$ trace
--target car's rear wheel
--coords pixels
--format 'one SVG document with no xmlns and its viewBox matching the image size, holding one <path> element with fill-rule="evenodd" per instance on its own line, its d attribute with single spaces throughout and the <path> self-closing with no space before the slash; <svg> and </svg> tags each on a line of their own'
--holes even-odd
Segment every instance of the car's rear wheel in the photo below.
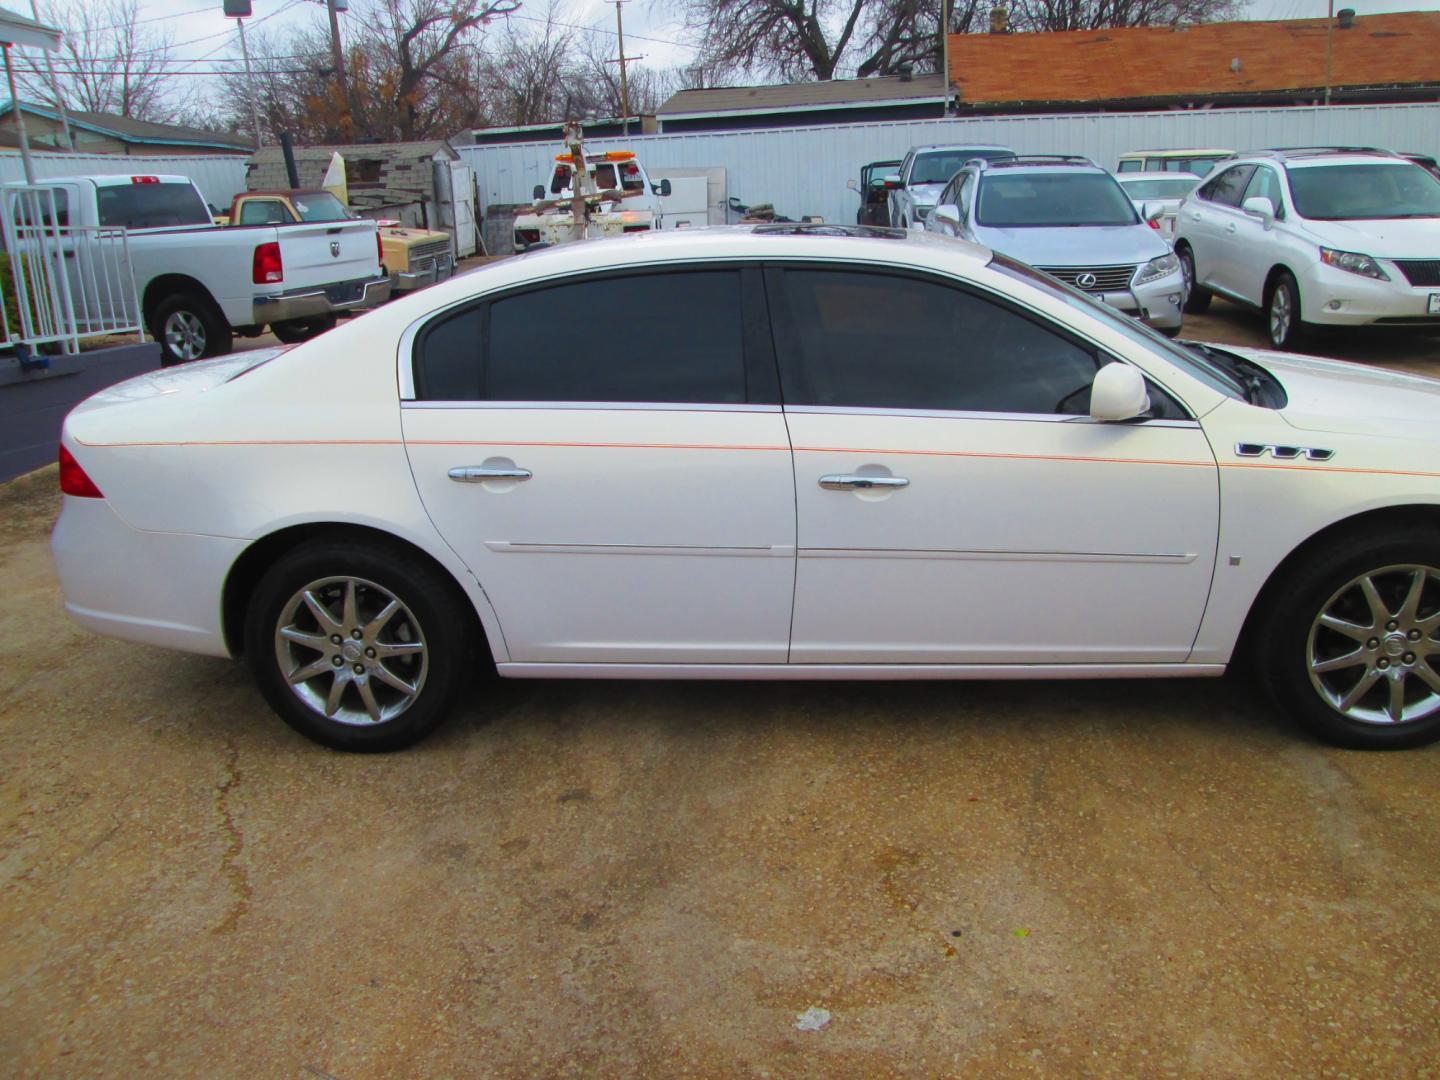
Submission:
<svg viewBox="0 0 1440 1080">
<path fill-rule="evenodd" d="M 1196 283 L 1196 271 L 1193 251 L 1186 245 L 1181 245 L 1176 252 L 1181 267 L 1184 284 L 1184 295 L 1183 312 L 1190 314 L 1200 314 L 1208 310 L 1212 299 L 1211 292 Z"/>
<path fill-rule="evenodd" d="M 1312 732 L 1326 741 L 1357 749 L 1397 749 L 1423 745 L 1440 739 L 1440 536 L 1419 530 L 1385 539 L 1338 544 L 1307 560 L 1302 570 L 1271 593 L 1282 598 L 1258 627 L 1256 646 L 1257 671 L 1279 705 Z"/>
<path fill-rule="evenodd" d="M 338 322 L 334 314 L 325 314 L 308 318 L 291 320 L 272 324 L 270 329 L 283 344 L 294 344 L 309 340 L 334 328 Z"/>
<path fill-rule="evenodd" d="M 246 625 L 247 657 L 261 691 L 278 714 L 297 731 L 327 746 L 350 751 L 389 751 L 409 746 L 428 734 L 453 707 L 469 665 L 472 620 L 458 589 L 440 572 L 396 548 L 348 540 L 320 540 L 297 547 L 279 559 L 260 580 L 249 602 Z"/>
<path fill-rule="evenodd" d="M 1294 278 L 1288 271 L 1281 271 L 1273 282 L 1266 306 L 1267 326 L 1271 343 L 1276 349 L 1289 350 L 1297 347 L 1303 334 L 1299 290 Z"/>
</svg>

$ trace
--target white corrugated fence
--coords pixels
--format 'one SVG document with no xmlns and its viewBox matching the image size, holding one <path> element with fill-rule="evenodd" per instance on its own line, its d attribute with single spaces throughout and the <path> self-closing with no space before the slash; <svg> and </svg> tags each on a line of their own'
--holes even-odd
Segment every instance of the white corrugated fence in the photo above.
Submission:
<svg viewBox="0 0 1440 1080">
<path fill-rule="evenodd" d="M 146 155 L 36 153 L 32 155 L 36 176 L 40 180 L 62 176 L 90 175 L 165 174 L 186 176 L 194 180 L 207 201 L 221 210 L 228 208 L 234 194 L 245 190 L 246 158 L 231 155 Z M 0 152 L 0 182 L 25 182 L 22 160 L 18 152 Z"/>
<path fill-rule="evenodd" d="M 634 149 L 648 168 L 721 166 L 728 171 L 728 194 L 744 203 L 770 202 L 784 216 L 819 215 L 832 222 L 854 222 L 859 197 L 845 187 L 866 162 L 901 157 L 911 145 L 931 143 L 996 143 L 1024 153 L 1079 153 L 1113 169 L 1120 154 L 1133 149 L 1204 147 L 1251 149 L 1259 147 L 1329 144 L 1378 146 L 1440 155 L 1440 103 L 1058 115 L 998 116 L 785 128 L 750 131 L 650 135 L 586 142 L 596 150 Z M 559 144 L 546 142 L 456 148 L 476 170 L 484 204 L 529 202 L 533 186 L 546 180 Z"/>
</svg>

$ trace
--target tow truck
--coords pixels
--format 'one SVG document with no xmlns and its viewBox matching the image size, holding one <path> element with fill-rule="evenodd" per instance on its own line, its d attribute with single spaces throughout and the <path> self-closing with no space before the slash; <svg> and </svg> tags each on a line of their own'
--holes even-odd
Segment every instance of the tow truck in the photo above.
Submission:
<svg viewBox="0 0 1440 1080">
<path fill-rule="evenodd" d="M 565 127 L 566 152 L 556 156 L 548 185 L 535 185 L 531 211 L 517 216 L 514 223 L 514 246 L 516 253 L 587 238 L 598 238 L 659 229 L 664 219 L 660 199 L 671 195 L 671 184 L 667 178 L 654 185 L 633 151 L 614 151 L 586 154 L 579 125 L 571 123 Z"/>
</svg>

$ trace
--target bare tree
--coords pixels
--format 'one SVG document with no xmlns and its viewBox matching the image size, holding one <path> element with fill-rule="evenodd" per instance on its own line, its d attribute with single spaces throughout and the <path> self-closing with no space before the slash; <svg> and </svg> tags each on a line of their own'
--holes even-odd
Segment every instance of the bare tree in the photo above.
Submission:
<svg viewBox="0 0 1440 1080">
<path fill-rule="evenodd" d="M 1013 28 L 1035 31 L 1087 30 L 1104 28 L 1208 22 L 1234 16 L 1240 6 L 1237 0 L 1011 0 L 1010 24 Z"/>
<path fill-rule="evenodd" d="M 88 3 L 78 1 L 66 6 L 39 4 L 37 9 L 40 19 L 65 30 L 61 53 L 53 57 L 54 82 L 44 59 L 29 52 L 17 54 L 21 64 L 16 76 L 25 96 L 53 104 L 58 96 L 67 108 L 78 111 L 104 112 L 135 119 L 162 122 L 173 121 L 191 106 L 190 92 L 179 79 L 166 74 L 173 53 L 172 34 L 151 24 L 138 23 L 138 0 L 98 0 Z"/>
</svg>

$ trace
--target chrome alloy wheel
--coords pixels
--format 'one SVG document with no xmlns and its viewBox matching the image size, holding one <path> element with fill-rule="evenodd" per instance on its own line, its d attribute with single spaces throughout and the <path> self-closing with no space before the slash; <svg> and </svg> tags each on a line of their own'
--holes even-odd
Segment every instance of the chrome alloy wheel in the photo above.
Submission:
<svg viewBox="0 0 1440 1080">
<path fill-rule="evenodd" d="M 196 314 L 182 309 L 174 311 L 166 318 L 163 329 L 164 338 L 172 353 L 183 360 L 193 360 L 202 356 L 206 346 L 206 333 L 204 325 Z"/>
<path fill-rule="evenodd" d="M 1285 342 L 1289 336 L 1294 315 L 1290 289 L 1281 285 L 1276 285 L 1271 300 L 1269 314 L 1270 339 L 1273 344 L 1279 345 Z"/>
<path fill-rule="evenodd" d="M 1390 725 L 1413 722 L 1440 711 L 1440 568 L 1414 564 L 1389 566 L 1360 575 L 1331 596 L 1311 626 L 1307 644 L 1307 664 L 1311 684 L 1324 701 L 1347 718 L 1364 723 Z"/>
<path fill-rule="evenodd" d="M 277 621 L 274 639 L 276 660 L 293 693 L 312 711 L 330 720 L 357 727 L 378 724 L 394 719 L 414 704 L 425 684 L 429 658 L 424 636 L 412 612 L 385 589 L 371 581 L 353 577 L 332 577 L 314 581 L 297 591 L 285 604 Z"/>
</svg>

